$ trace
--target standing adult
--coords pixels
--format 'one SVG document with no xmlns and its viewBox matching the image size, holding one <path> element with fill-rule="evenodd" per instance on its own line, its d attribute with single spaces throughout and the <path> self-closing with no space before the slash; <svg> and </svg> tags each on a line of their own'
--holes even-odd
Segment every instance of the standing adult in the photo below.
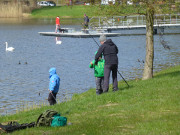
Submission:
<svg viewBox="0 0 180 135">
<path fill-rule="evenodd" d="M 113 87 L 113 91 L 117 91 L 118 89 L 117 75 L 118 63 L 118 58 L 117 53 L 118 55 L 118 50 L 117 46 L 113 43 L 111 39 L 106 39 L 106 36 L 105 35 L 101 35 L 99 39 L 99 40 L 101 44 L 101 45 L 98 50 L 97 54 L 95 56 L 95 63 L 99 62 L 98 61 L 98 59 L 103 53 L 105 61 L 104 72 L 104 87 L 103 92 L 108 92 L 109 88 L 109 81 L 111 70 L 112 72 Z"/>
<path fill-rule="evenodd" d="M 58 15 L 56 18 L 56 28 L 55 30 L 56 34 L 58 29 L 60 32 L 60 19 Z"/>
<path fill-rule="evenodd" d="M 84 16 L 84 29 L 87 29 L 88 27 L 89 19 L 87 15 L 85 13 Z"/>
<path fill-rule="evenodd" d="M 60 83 L 60 79 L 58 75 L 56 73 L 56 68 L 50 68 L 49 73 L 50 77 L 49 75 L 50 82 L 49 80 L 49 93 L 48 100 L 50 105 L 52 105 L 56 104 L 56 96 L 59 90 Z"/>
</svg>

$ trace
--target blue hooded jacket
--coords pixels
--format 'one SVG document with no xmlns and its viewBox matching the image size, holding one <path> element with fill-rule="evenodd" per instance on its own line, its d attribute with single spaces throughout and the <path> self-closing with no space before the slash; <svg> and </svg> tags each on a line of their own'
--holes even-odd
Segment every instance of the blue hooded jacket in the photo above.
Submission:
<svg viewBox="0 0 180 135">
<path fill-rule="evenodd" d="M 57 93 L 59 90 L 60 83 L 60 79 L 58 75 L 56 73 L 56 68 L 51 68 L 49 71 L 50 77 L 49 75 L 50 80 L 49 85 L 49 90 L 53 92 L 53 93 Z"/>
</svg>

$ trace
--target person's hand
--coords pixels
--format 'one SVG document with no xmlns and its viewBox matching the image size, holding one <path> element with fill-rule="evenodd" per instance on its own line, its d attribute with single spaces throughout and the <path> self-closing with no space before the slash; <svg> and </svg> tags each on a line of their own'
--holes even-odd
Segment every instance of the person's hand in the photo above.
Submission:
<svg viewBox="0 0 180 135">
<path fill-rule="evenodd" d="M 92 61 L 90 64 L 93 65 Z"/>
<path fill-rule="evenodd" d="M 49 90 L 49 93 L 51 93 L 53 92 Z"/>
</svg>

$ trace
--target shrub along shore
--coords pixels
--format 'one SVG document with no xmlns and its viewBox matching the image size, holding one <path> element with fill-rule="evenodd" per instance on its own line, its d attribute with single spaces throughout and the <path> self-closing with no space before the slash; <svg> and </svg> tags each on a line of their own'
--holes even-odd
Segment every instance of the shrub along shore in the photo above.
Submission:
<svg viewBox="0 0 180 135">
<path fill-rule="evenodd" d="M 37 127 L 16 131 L 11 134 L 20 135 L 29 135 L 44 134 L 53 135 L 57 134 L 68 135 L 120 135 L 120 134 L 124 135 L 128 134 L 139 135 L 154 134 L 152 135 L 165 134 L 171 135 L 180 134 L 180 99 L 179 101 L 180 93 L 180 66 L 176 66 L 162 71 L 156 74 L 153 79 L 145 80 L 146 81 L 138 80 L 134 80 L 128 81 L 130 88 L 128 88 L 124 82 L 119 82 L 119 86 L 120 90 L 116 92 L 112 92 L 112 87 L 107 93 L 100 95 L 95 95 L 95 89 L 91 89 L 81 94 L 77 94 L 73 95 L 72 100 L 54 105 L 55 106 L 46 106 L 29 111 L 20 112 L 16 114 L 12 115 L 2 116 L 0 118 L 0 123 L 11 121 L 16 121 L 21 124 L 24 123 L 29 123 L 37 120 L 38 116 L 47 109 L 51 109 L 59 112 L 63 116 L 68 117 L 68 123 L 72 124 L 62 127 L 55 127 L 57 128 L 49 127 Z"/>
</svg>

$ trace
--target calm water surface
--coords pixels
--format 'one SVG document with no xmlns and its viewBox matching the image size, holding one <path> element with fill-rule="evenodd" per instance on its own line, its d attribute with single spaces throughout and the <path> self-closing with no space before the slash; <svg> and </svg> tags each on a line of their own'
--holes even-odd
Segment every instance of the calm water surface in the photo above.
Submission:
<svg viewBox="0 0 180 135">
<path fill-rule="evenodd" d="M 0 21 L 0 72 L 1 70 L 0 79 L 0 114 L 2 115 L 17 112 L 15 111 L 27 103 L 31 105 L 42 103 L 47 103 L 49 76 L 48 69 L 55 66 L 61 79 L 60 90 L 57 99 L 62 102 L 66 98 L 70 98 L 75 93 L 81 93 L 86 91 L 90 88 L 95 88 L 95 82 L 93 70 L 89 68 L 89 64 L 94 58 L 94 54 L 98 47 L 92 38 L 61 38 L 62 44 L 56 46 L 55 37 L 41 36 L 37 32 L 48 32 L 54 31 L 55 27 L 52 20 L 35 20 L 37 21 L 27 20 L 24 22 L 13 24 Z M 142 76 L 143 63 L 137 60 L 143 61 L 145 58 L 145 45 L 146 37 L 142 35 L 140 36 L 132 36 L 112 37 L 112 39 L 119 49 L 119 70 L 125 79 L 133 79 Z M 167 67 L 180 64 L 180 35 L 166 35 L 163 37 L 171 48 L 171 50 L 165 50 L 160 43 L 159 36 L 155 34 L 154 38 L 155 48 L 154 71 L 158 71 Z M 9 46 L 15 47 L 15 52 L 5 52 L 5 42 L 8 42 Z M 129 33 L 134 32 L 145 33 L 145 30 L 136 30 L 134 31 L 119 31 L 122 33 Z M 81 29 L 81 25 L 65 25 L 64 23 L 63 27 L 71 27 Z M 164 29 L 167 31 L 180 31 L 180 27 L 175 29 Z M 118 80 L 122 80 L 122 79 L 118 74 Z M 94 39 L 98 42 L 98 38 Z"/>
</svg>

